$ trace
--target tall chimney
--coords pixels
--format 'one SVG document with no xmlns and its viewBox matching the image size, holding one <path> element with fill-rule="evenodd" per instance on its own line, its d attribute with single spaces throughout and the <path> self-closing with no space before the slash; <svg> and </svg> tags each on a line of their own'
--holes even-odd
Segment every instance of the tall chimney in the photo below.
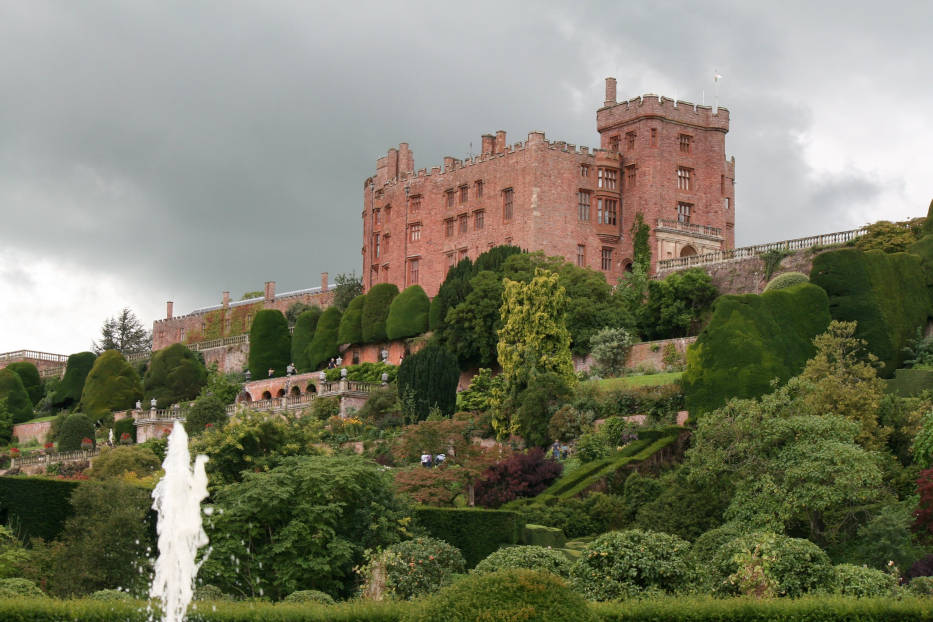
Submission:
<svg viewBox="0 0 933 622">
<path fill-rule="evenodd" d="M 616 78 L 612 77 L 607 77 L 605 80 L 605 99 L 604 106 L 610 106 L 616 104 L 617 94 L 617 85 Z"/>
<path fill-rule="evenodd" d="M 166 304 L 166 319 L 172 319 L 173 315 L 173 301 L 167 301 Z"/>
<path fill-rule="evenodd" d="M 484 155 L 490 155 L 494 152 L 495 142 L 495 137 L 490 134 L 484 134 L 481 138 L 482 149 L 481 152 Z"/>
<path fill-rule="evenodd" d="M 321 288 L 322 292 L 328 291 L 328 279 L 329 275 L 328 272 L 321 272 Z"/>
<path fill-rule="evenodd" d="M 222 306 L 225 308 L 229 307 L 230 301 L 230 292 L 225 290 L 222 294 Z"/>
<path fill-rule="evenodd" d="M 502 130 L 497 130 L 495 138 L 495 153 L 504 153 L 506 146 L 506 131 Z"/>
<path fill-rule="evenodd" d="M 273 302 L 275 298 L 275 281 L 269 281 L 265 283 L 265 294 L 264 294 L 266 302 Z"/>
</svg>

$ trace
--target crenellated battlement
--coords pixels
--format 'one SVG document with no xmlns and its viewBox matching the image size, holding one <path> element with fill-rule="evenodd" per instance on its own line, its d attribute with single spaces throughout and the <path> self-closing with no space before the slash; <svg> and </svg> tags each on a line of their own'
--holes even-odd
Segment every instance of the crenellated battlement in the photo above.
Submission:
<svg viewBox="0 0 933 622">
<path fill-rule="evenodd" d="M 653 94 L 646 94 L 635 98 L 616 103 L 608 103 L 597 111 L 597 130 L 601 132 L 637 120 L 654 117 L 691 126 L 728 132 L 729 126 L 729 112 L 727 108 L 707 106 Z"/>
</svg>

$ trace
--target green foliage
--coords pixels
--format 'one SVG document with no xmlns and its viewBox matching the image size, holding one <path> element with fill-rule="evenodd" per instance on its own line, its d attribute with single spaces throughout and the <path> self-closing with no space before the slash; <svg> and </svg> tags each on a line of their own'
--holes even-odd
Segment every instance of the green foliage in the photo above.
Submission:
<svg viewBox="0 0 933 622">
<path fill-rule="evenodd" d="M 526 545 L 541 547 L 548 549 L 553 548 L 563 548 L 566 543 L 566 537 L 561 529 L 557 527 L 550 527 L 543 525 L 532 524 L 526 523 L 523 530 L 522 543 Z"/>
<path fill-rule="evenodd" d="M 250 330 L 250 345 L 248 361 L 248 367 L 254 379 L 267 378 L 269 369 L 273 370 L 273 376 L 280 376 L 285 375 L 287 366 L 291 361 L 291 337 L 286 319 L 280 311 L 273 309 L 264 309 L 257 312 L 253 320 Z"/>
<path fill-rule="evenodd" d="M 633 342 L 632 336 L 626 329 L 606 327 L 598 331 L 590 340 L 590 346 L 591 354 L 604 375 L 616 376 L 620 374 L 624 368 Z"/>
<path fill-rule="evenodd" d="M 127 592 L 116 589 L 103 589 L 91 593 L 88 598 L 92 600 L 105 601 L 131 601 L 135 599 Z"/>
<path fill-rule="evenodd" d="M 235 399 L 242 389 L 241 378 L 240 374 L 231 372 L 225 373 L 218 372 L 217 363 L 213 362 L 208 371 L 207 383 L 202 389 L 200 395 L 203 396 L 212 395 L 220 399 L 222 403 L 227 404 L 234 403 Z"/>
<path fill-rule="evenodd" d="M 157 408 L 167 408 L 173 404 L 193 400 L 207 381 L 208 373 L 203 363 L 196 354 L 180 343 L 176 343 L 153 353 L 150 363 L 143 378 L 144 398 L 147 402 L 154 398 L 157 400 Z"/>
<path fill-rule="evenodd" d="M 27 421 L 33 418 L 33 407 L 28 393 L 19 375 L 3 367 L 0 371 L 0 400 L 5 402 L 6 410 L 10 417 L 13 424 Z"/>
<path fill-rule="evenodd" d="M 131 417 L 127 417 L 114 422 L 113 429 L 114 437 L 115 441 L 120 442 L 124 433 L 128 434 L 131 440 L 135 445 L 136 439 L 136 432 L 135 419 Z"/>
<path fill-rule="evenodd" d="M 813 338 L 824 331 L 830 322 L 828 298 L 821 288 L 811 284 L 802 284 L 786 289 L 770 291 L 761 295 L 725 295 L 716 300 L 711 321 L 687 352 L 687 368 L 682 381 L 688 410 L 694 418 L 721 406 L 731 397 L 747 398 L 760 396 L 770 391 L 773 378 L 783 383 L 802 370 L 806 362 L 814 353 Z"/>
<path fill-rule="evenodd" d="M 650 226 L 645 222 L 641 212 L 637 212 L 632 226 L 631 233 L 633 244 L 633 264 L 642 267 L 646 272 L 651 262 L 650 237 Z"/>
<path fill-rule="evenodd" d="M 933 577 L 928 577 L 921 576 L 912 578 L 908 587 L 910 593 L 919 596 L 929 596 L 933 595 Z"/>
<path fill-rule="evenodd" d="M 639 530 L 626 530 L 603 534 L 585 547 L 580 558 L 571 571 L 574 588 L 588 599 L 601 601 L 630 598 L 645 594 L 667 593 L 672 594 L 686 590 L 693 576 L 693 570 L 686 556 L 690 547 L 689 543 L 677 537 L 666 534 Z"/>
<path fill-rule="evenodd" d="M 258 298 L 262 298 L 264 296 L 264 292 L 261 290 L 253 290 L 245 292 L 241 297 L 240 300 L 249 300 Z"/>
<path fill-rule="evenodd" d="M 728 523 L 706 531 L 694 540 L 691 549 L 690 556 L 697 568 L 707 568 L 713 561 L 721 548 L 727 544 L 746 534 L 747 530 L 741 525 L 736 523 Z M 714 586 L 709 586 L 711 591 Z"/>
<path fill-rule="evenodd" d="M 219 427 L 226 423 L 227 419 L 226 405 L 217 397 L 212 395 L 205 395 L 197 398 L 185 415 L 186 420 L 184 424 L 187 433 L 191 436 L 195 436 L 203 432 L 208 425 Z"/>
<path fill-rule="evenodd" d="M 550 444 L 553 439 L 549 433 L 550 420 L 559 405 L 567 400 L 572 393 L 565 376 L 550 371 L 543 373 L 533 373 L 529 378 L 528 384 L 515 399 L 506 404 L 505 412 L 511 411 L 511 422 L 510 431 L 521 436 L 528 447 L 536 446 L 541 447 Z"/>
<path fill-rule="evenodd" d="M 912 452 L 915 463 L 919 465 L 921 469 L 926 469 L 933 466 L 933 411 L 929 411 L 923 415 L 921 422 L 921 426 L 913 441 Z"/>
<path fill-rule="evenodd" d="M 414 513 L 417 524 L 433 537 L 447 542 L 461 551 L 468 567 L 472 567 L 501 546 L 519 544 L 522 524 L 518 513 L 502 510 L 488 510 L 469 508 L 450 508 L 416 507 Z"/>
<path fill-rule="evenodd" d="M 392 302 L 399 293 L 398 287 L 391 283 L 380 283 L 371 287 L 367 293 L 361 316 L 361 334 L 363 343 L 373 343 L 386 341 L 387 337 L 386 330 L 386 321 L 389 311 Z"/>
<path fill-rule="evenodd" d="M 833 319 L 841 321 L 856 321 L 859 325 L 855 336 L 866 341 L 869 349 L 882 363 L 882 376 L 891 376 L 906 357 L 903 349 L 919 327 L 925 325 L 930 311 L 930 294 L 925 285 L 927 281 L 919 257 L 903 253 L 887 254 L 880 251 L 863 252 L 855 249 L 842 249 L 816 255 L 811 273 L 811 282 L 823 288 L 829 296 L 829 306 Z"/>
<path fill-rule="evenodd" d="M 106 320 L 102 327 L 101 341 L 93 344 L 94 351 L 98 354 L 108 350 L 115 350 L 124 355 L 147 352 L 151 349 L 151 336 L 132 311 L 128 308 L 123 308 L 119 314 Z"/>
<path fill-rule="evenodd" d="M 764 280 L 770 280 L 775 271 L 779 268 L 783 259 L 793 254 L 793 251 L 786 249 L 774 248 L 760 254 L 759 257 L 764 266 L 765 272 Z"/>
<path fill-rule="evenodd" d="M 88 438 L 93 441 L 95 437 L 95 427 L 93 421 L 87 416 L 81 413 L 74 413 L 67 416 L 63 422 L 56 439 L 57 445 L 60 452 L 80 451 L 83 439 Z"/>
<path fill-rule="evenodd" d="M 33 406 L 37 404 L 42 396 L 42 385 L 38 369 L 33 363 L 25 362 L 15 362 L 8 365 L 4 368 L 17 374 L 21 379 L 25 389 Z"/>
<path fill-rule="evenodd" d="M 202 577 L 227 592 L 250 596 L 265 595 L 277 600 L 299 589 L 318 589 L 332 595 L 349 595 L 353 588 L 353 568 L 363 562 L 364 550 L 398 542 L 403 532 L 404 513 L 392 493 L 391 476 L 375 464 L 357 456 L 298 456 L 285 459 L 269 472 L 246 472 L 242 482 L 223 487 L 215 496 L 217 511 L 209 519 L 207 529 L 214 552 L 201 570 Z M 230 558 L 239 560 L 239 564 L 230 564 Z"/>
<path fill-rule="evenodd" d="M 473 275 L 473 264 L 469 258 L 464 258 L 448 270 L 446 277 L 433 300 L 429 312 L 429 328 L 433 331 L 438 331 L 446 327 L 446 319 L 448 311 L 463 302 L 471 290 L 470 280 Z"/>
<path fill-rule="evenodd" d="M 921 556 L 922 551 L 915 543 L 911 528 L 914 521 L 913 513 L 906 503 L 884 505 L 870 520 L 858 527 L 856 540 L 850 546 L 846 561 L 883 570 L 891 560 L 899 568 L 907 568 Z"/>
<path fill-rule="evenodd" d="M 474 622 L 478 620 L 489 622 L 510 622 L 520 620 L 531 622 L 591 622 L 597 619 L 580 596 L 574 593 L 561 579 L 550 573 L 521 569 L 509 569 L 490 573 L 476 574 L 462 579 L 442 590 L 422 605 L 409 611 L 404 622 L 435 622 L 440 619 L 449 622 Z"/>
<path fill-rule="evenodd" d="M 310 371 L 318 369 L 330 359 L 336 357 L 339 352 L 339 329 L 342 317 L 337 307 L 332 305 L 325 310 L 319 320 L 313 337 L 307 349 L 308 363 Z"/>
<path fill-rule="evenodd" d="M 0 579 L 14 578 L 20 575 L 23 565 L 28 561 L 29 553 L 13 532 L 11 528 L 0 525 Z"/>
<path fill-rule="evenodd" d="M 720 594 L 730 594 L 753 593 L 742 589 L 741 574 L 750 567 L 757 567 L 760 580 L 773 586 L 774 595 L 796 598 L 808 593 L 827 591 L 833 588 L 835 575 L 829 558 L 823 550 L 810 541 L 771 533 L 761 532 L 741 536 L 723 546 L 716 555 L 708 571 L 713 572 L 719 581 L 716 591 Z"/>
<path fill-rule="evenodd" d="M 732 490 L 728 483 L 714 487 L 708 487 L 691 479 L 689 469 L 684 467 L 666 473 L 659 478 L 660 492 L 656 498 L 649 500 L 637 508 L 633 522 L 634 526 L 666 532 L 693 541 L 709 530 L 719 526 L 723 521 L 723 514 L 730 502 Z"/>
<path fill-rule="evenodd" d="M 500 549 L 481 561 L 471 572 L 478 574 L 490 573 L 506 569 L 525 569 L 549 572 L 565 579 L 569 579 L 570 569 L 570 564 L 565 556 L 558 552 L 543 546 L 526 546 L 507 547 Z"/>
<path fill-rule="evenodd" d="M 585 431 L 589 429 L 592 423 L 592 413 L 585 413 L 581 412 L 568 403 L 561 407 L 552 415 L 548 425 L 548 437 L 551 439 L 566 442 L 570 441 L 581 436 Z"/>
<path fill-rule="evenodd" d="M 68 408 L 79 403 L 87 376 L 91 370 L 97 357 L 94 352 L 81 352 L 69 356 L 66 365 L 66 370 L 62 380 L 52 400 L 52 404 L 57 407 Z"/>
<path fill-rule="evenodd" d="M 340 411 L 340 397 L 319 397 L 312 402 L 308 412 L 310 416 L 319 421 L 326 421 L 330 418 L 339 415 Z"/>
<path fill-rule="evenodd" d="M 626 527 L 625 518 L 626 506 L 621 497 L 597 492 L 582 498 L 578 497 L 559 498 L 559 502 L 548 505 L 539 502 L 540 496 L 531 500 L 525 505 L 515 504 L 515 511 L 520 512 L 524 520 L 560 529 L 567 538 L 579 538 L 599 535 L 606 532 Z"/>
<path fill-rule="evenodd" d="M 141 400 L 143 393 L 142 383 L 137 372 L 125 359 L 121 353 L 115 350 L 109 350 L 97 357 L 92 368 L 87 377 L 81 399 L 81 409 L 90 416 L 96 419 L 107 416 L 113 411 L 133 408 L 136 401 Z"/>
<path fill-rule="evenodd" d="M 47 597 L 33 581 L 22 578 L 4 578 L 0 580 L 0 599 L 42 598 Z"/>
<path fill-rule="evenodd" d="M 887 391 L 892 394 L 902 397 L 912 397 L 921 395 L 925 391 L 933 391 L 933 369 L 899 369 L 895 371 L 895 377 L 887 381 Z"/>
<path fill-rule="evenodd" d="M 359 344 L 363 342 L 362 335 L 362 311 L 366 300 L 366 296 L 362 294 L 353 299 L 348 305 L 341 318 L 338 333 L 338 343 L 343 344 Z"/>
<path fill-rule="evenodd" d="M 835 591 L 841 595 L 862 598 L 882 597 L 895 595 L 898 588 L 898 582 L 896 577 L 880 570 L 849 564 L 839 564 L 833 567 L 835 579 Z"/>
<path fill-rule="evenodd" d="M 648 283 L 648 298 L 646 304 L 639 309 L 638 316 L 640 333 L 648 339 L 664 339 L 692 335 L 697 333 L 703 316 L 708 312 L 718 293 L 708 273 L 698 267 L 671 273 L 661 281 L 653 280 Z"/>
<path fill-rule="evenodd" d="M 491 271 L 481 271 L 469 280 L 470 290 L 463 301 L 448 310 L 444 325 L 438 332 L 438 339 L 457 356 L 461 369 L 467 369 L 475 367 L 492 367 L 496 365 L 496 345 L 498 341 L 498 331 L 501 327 L 501 319 L 499 311 L 502 301 L 503 286 L 501 276 Z"/>
<path fill-rule="evenodd" d="M 300 374 L 314 369 L 309 362 L 308 348 L 312 341 L 319 321 L 323 313 L 320 307 L 314 306 L 298 315 L 295 321 L 291 344 L 291 361 L 296 367 Z"/>
<path fill-rule="evenodd" d="M 332 305 L 342 313 L 346 310 L 349 303 L 363 292 L 362 277 L 357 277 L 354 272 L 348 274 L 343 273 L 337 275 L 335 279 L 336 285 Z"/>
<path fill-rule="evenodd" d="M 386 334 L 389 340 L 393 340 L 417 336 L 427 331 L 430 302 L 421 285 L 412 285 L 397 295 L 391 302 L 386 320 Z"/>
<path fill-rule="evenodd" d="M 360 572 L 365 582 L 363 589 L 364 595 L 374 582 L 384 581 L 385 592 L 392 597 L 401 600 L 409 600 L 431 594 L 451 582 L 454 575 L 464 573 L 465 563 L 460 551 L 443 541 L 428 537 L 419 537 L 391 545 L 381 552 L 372 556 L 369 563 Z"/>
<path fill-rule="evenodd" d="M 92 467 L 88 474 L 91 479 L 100 480 L 118 478 L 122 478 L 129 472 L 135 473 L 140 478 L 151 475 L 159 471 L 161 466 L 161 461 L 148 447 L 133 445 L 131 446 L 118 446 L 111 449 L 106 449 L 92 461 Z"/>
<path fill-rule="evenodd" d="M 490 368 L 480 368 L 472 379 L 469 388 L 457 394 L 456 408 L 461 411 L 486 411 L 492 408 L 498 396 L 502 394 L 504 386 L 502 375 L 493 376 Z"/>
<path fill-rule="evenodd" d="M 399 367 L 391 364 L 380 361 L 378 362 L 367 362 L 356 365 L 342 366 L 347 372 L 347 378 L 350 380 L 366 382 L 382 382 L 382 374 L 388 374 L 388 378 L 387 382 L 392 383 L 396 380 Z M 341 368 L 325 369 L 327 380 L 332 382 L 341 379 Z"/>
<path fill-rule="evenodd" d="M 780 289 L 784 289 L 802 283 L 809 282 L 809 277 L 803 273 L 797 272 L 787 272 L 779 275 L 774 278 L 768 283 L 764 289 L 764 292 Z"/>
<path fill-rule="evenodd" d="M 335 600 L 328 594 L 317 590 L 300 590 L 290 594 L 284 598 L 283 602 L 290 603 L 315 603 L 325 605 L 332 605 L 336 604 Z"/>
<path fill-rule="evenodd" d="M 576 454 L 583 463 L 587 463 L 604 459 L 610 455 L 612 451 L 605 436 L 597 433 L 586 433 L 580 437 L 576 445 Z"/>
<path fill-rule="evenodd" d="M 895 223 L 888 221 L 878 221 L 867 226 L 864 234 L 848 243 L 862 251 L 877 250 L 887 253 L 908 252 L 910 248 L 918 239 L 917 235 L 919 231 L 916 221 L 912 222 Z"/>
<path fill-rule="evenodd" d="M 18 526 L 24 539 L 40 538 L 50 541 L 59 535 L 66 520 L 74 511 L 68 500 L 79 484 L 73 481 L 28 477 L 15 477 L 5 476 L 0 478 L 0 523 L 5 524 L 12 522 Z"/>
<path fill-rule="evenodd" d="M 454 413 L 456 402 L 456 390 L 459 379 L 459 368 L 455 357 L 445 348 L 432 342 L 416 353 L 405 358 L 399 367 L 397 379 L 399 394 L 403 396 L 410 396 L 410 406 L 406 406 L 406 415 L 415 420 L 426 419 L 431 408 L 436 406 L 445 416 Z"/>
</svg>

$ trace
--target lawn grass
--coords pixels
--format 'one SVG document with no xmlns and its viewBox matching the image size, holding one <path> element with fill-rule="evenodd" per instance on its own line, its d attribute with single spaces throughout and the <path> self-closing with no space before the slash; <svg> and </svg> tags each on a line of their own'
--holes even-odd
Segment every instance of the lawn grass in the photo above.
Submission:
<svg viewBox="0 0 933 622">
<path fill-rule="evenodd" d="M 655 386 L 673 384 L 679 381 L 684 372 L 666 372 L 664 373 L 639 375 L 602 379 L 595 381 L 597 388 L 601 391 L 605 391 L 646 386 Z"/>
<path fill-rule="evenodd" d="M 22 422 L 22 424 L 27 424 L 45 422 L 55 419 L 57 415 L 50 415 L 43 417 L 35 418 L 25 422 Z M 16 425 L 21 425 L 20 423 Z"/>
</svg>

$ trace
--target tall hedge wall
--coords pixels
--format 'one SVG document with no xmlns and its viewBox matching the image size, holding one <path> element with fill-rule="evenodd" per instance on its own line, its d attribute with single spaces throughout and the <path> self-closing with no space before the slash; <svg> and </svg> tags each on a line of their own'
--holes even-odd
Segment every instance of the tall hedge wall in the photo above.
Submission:
<svg viewBox="0 0 933 622">
<path fill-rule="evenodd" d="M 54 539 L 62 530 L 65 520 L 72 515 L 73 511 L 69 501 L 71 493 L 79 486 L 79 482 L 31 477 L 0 477 L 0 522 L 5 525 L 12 519 L 14 524 L 27 539 L 35 537 L 43 538 L 48 541 Z"/>
<path fill-rule="evenodd" d="M 351 300 L 346 309 L 341 319 L 339 330 L 338 340 L 340 344 L 357 344 L 362 343 L 362 313 L 366 298 L 366 295 L 359 295 Z"/>
<path fill-rule="evenodd" d="M 15 373 L 20 377 L 31 402 L 33 406 L 38 403 L 42 396 L 42 384 L 38 369 L 34 364 L 25 361 L 12 363 L 6 366 L 6 369 Z"/>
<path fill-rule="evenodd" d="M 362 310 L 361 325 L 362 342 L 367 343 L 381 342 L 387 340 L 386 329 L 386 321 L 392 301 L 398 295 L 399 291 L 396 285 L 389 283 L 381 283 L 372 287 L 367 294 Z"/>
<path fill-rule="evenodd" d="M 297 317 L 291 341 L 291 361 L 296 367 L 299 372 L 306 372 L 312 370 L 308 356 L 307 349 L 313 339 L 318 323 L 323 312 L 320 307 L 315 306 L 303 312 Z"/>
<path fill-rule="evenodd" d="M 7 407 L 11 416 L 14 424 L 30 420 L 33 414 L 32 403 L 19 375 L 12 371 L 4 368 L 0 370 L 0 400 L 5 399 L 7 403 Z"/>
<path fill-rule="evenodd" d="M 92 418 L 99 418 L 108 414 L 112 411 L 132 408 L 137 400 L 141 400 L 143 395 L 142 382 L 134 367 L 130 365 L 118 350 L 108 350 L 97 358 L 85 382 L 81 400 L 81 409 Z"/>
<path fill-rule="evenodd" d="M 97 355 L 92 352 L 81 352 L 68 356 L 65 373 L 59 386 L 53 397 L 52 405 L 62 408 L 68 408 L 80 402 L 86 378 L 93 366 Z"/>
<path fill-rule="evenodd" d="M 317 369 L 331 358 L 337 356 L 339 349 L 338 335 L 341 318 L 341 313 L 334 305 L 324 311 L 318 323 L 314 336 L 307 350 L 310 371 Z"/>
<path fill-rule="evenodd" d="M 412 285 L 400 293 L 391 303 L 386 322 L 386 332 L 388 339 L 393 340 L 416 336 L 426 332 L 428 328 L 428 317 L 430 306 L 430 302 L 426 294 L 420 285 Z"/>
<path fill-rule="evenodd" d="M 920 257 L 905 253 L 887 254 L 881 251 L 863 251 L 848 248 L 821 254 L 814 258 L 810 282 L 823 288 L 829 296 L 829 309 L 834 320 L 858 322 L 856 336 L 866 341 L 869 350 L 877 356 L 882 364 L 881 375 L 890 377 L 907 356 L 903 350 L 909 340 L 915 336 L 917 328 L 925 325 L 930 312 L 930 296 Z"/>
<path fill-rule="evenodd" d="M 280 311 L 273 309 L 264 309 L 256 312 L 250 331 L 250 345 L 248 361 L 248 367 L 254 379 L 267 378 L 268 370 L 272 369 L 275 376 L 285 375 L 287 366 L 290 362 L 291 356 L 291 337 L 286 318 Z"/>
<path fill-rule="evenodd" d="M 448 508 L 418 507 L 413 511 L 418 524 L 428 531 L 431 536 L 445 541 L 461 550 L 467 564 L 470 568 L 502 546 L 520 543 L 524 525 L 519 514 L 511 511 L 467 508 Z"/>
<path fill-rule="evenodd" d="M 196 354 L 180 343 L 176 343 L 153 353 L 143 380 L 144 398 L 148 402 L 155 397 L 158 408 L 166 408 L 173 404 L 194 399 L 207 381 L 207 370 Z"/>
<path fill-rule="evenodd" d="M 716 301 L 710 323 L 687 352 L 687 368 L 682 379 L 687 407 L 693 417 L 720 407 L 731 397 L 750 398 L 769 393 L 772 379 L 777 378 L 783 382 L 800 372 L 815 351 L 811 341 L 817 335 L 825 331 L 830 321 L 829 300 L 824 290 L 809 282 L 788 288 L 756 294 L 722 296 Z"/>
</svg>

